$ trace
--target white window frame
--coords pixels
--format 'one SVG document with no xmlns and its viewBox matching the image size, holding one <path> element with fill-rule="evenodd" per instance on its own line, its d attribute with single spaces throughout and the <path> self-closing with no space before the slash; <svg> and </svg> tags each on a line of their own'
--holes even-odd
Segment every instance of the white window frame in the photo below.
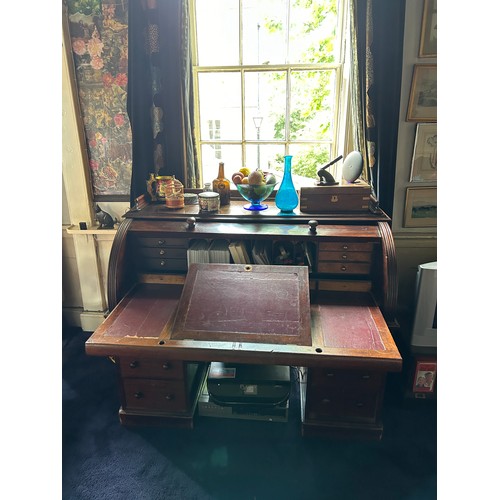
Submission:
<svg viewBox="0 0 500 500">
<path fill-rule="evenodd" d="M 349 54 L 350 48 L 347 43 L 349 35 L 348 10 L 348 0 L 337 0 L 338 18 L 339 47 L 337 53 L 339 62 L 327 64 L 288 64 L 243 65 L 242 60 L 242 4 L 243 0 L 239 0 L 239 65 L 213 66 L 202 66 L 198 64 L 195 0 L 190 0 L 190 31 L 192 51 L 194 100 L 195 146 L 200 163 L 203 182 L 208 182 L 212 180 L 203 178 L 203 168 L 202 145 L 242 145 L 242 163 L 246 165 L 246 145 L 259 145 L 278 144 L 285 146 L 285 154 L 289 154 L 290 144 L 328 144 L 330 148 L 330 158 L 333 159 L 340 155 L 346 156 L 352 148 L 352 134 L 350 130 L 349 106 Z M 336 72 L 336 100 L 334 104 L 335 114 L 332 122 L 333 132 L 330 140 L 291 140 L 289 123 L 290 119 L 290 77 L 293 70 L 332 70 Z M 263 140 L 245 139 L 245 91 L 244 78 L 246 72 L 264 72 L 285 71 L 287 75 L 286 98 L 285 140 Z M 227 140 L 217 139 L 201 140 L 199 93 L 198 78 L 201 73 L 218 73 L 220 72 L 239 72 L 241 89 L 241 140 Z M 336 180 L 341 179 L 341 161 L 329 168 Z M 303 185 L 313 185 L 315 180 L 293 177 L 296 187 Z"/>
</svg>

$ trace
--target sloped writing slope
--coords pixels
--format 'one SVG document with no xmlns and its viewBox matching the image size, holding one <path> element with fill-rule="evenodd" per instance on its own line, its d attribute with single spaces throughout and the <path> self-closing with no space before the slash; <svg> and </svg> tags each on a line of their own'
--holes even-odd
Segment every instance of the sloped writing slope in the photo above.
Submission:
<svg viewBox="0 0 500 500">
<path fill-rule="evenodd" d="M 311 345 L 310 309 L 308 268 L 304 266 L 245 265 L 215 264 L 192 264 L 189 269 L 170 338 L 180 340 L 232 341 L 300 345 Z"/>
</svg>

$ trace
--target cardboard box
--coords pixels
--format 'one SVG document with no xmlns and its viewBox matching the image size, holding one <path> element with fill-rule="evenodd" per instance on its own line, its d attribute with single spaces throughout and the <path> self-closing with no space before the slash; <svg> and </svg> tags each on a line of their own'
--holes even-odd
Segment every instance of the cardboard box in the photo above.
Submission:
<svg viewBox="0 0 500 500">
<path fill-rule="evenodd" d="M 300 211 L 306 213 L 320 213 L 325 212 L 329 213 L 342 212 L 368 212 L 370 209 L 370 196 L 371 190 L 370 185 L 363 181 L 358 181 L 355 183 L 345 183 L 334 186 L 323 186 L 305 187 L 301 188 L 300 197 Z"/>
</svg>

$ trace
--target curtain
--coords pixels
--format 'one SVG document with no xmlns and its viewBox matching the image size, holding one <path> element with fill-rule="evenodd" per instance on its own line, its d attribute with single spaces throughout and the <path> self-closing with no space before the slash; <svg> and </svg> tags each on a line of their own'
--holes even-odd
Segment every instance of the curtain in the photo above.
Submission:
<svg viewBox="0 0 500 500">
<path fill-rule="evenodd" d="M 351 101 L 354 127 L 353 134 L 356 148 L 362 153 L 364 161 L 364 175 L 371 182 L 372 192 L 379 205 L 388 215 L 392 216 L 396 162 L 397 135 L 399 120 L 402 61 L 405 12 L 405 0 L 350 0 L 350 23 L 352 44 L 351 65 L 352 97 Z"/>
<path fill-rule="evenodd" d="M 188 0 L 133 0 L 128 2 L 129 8 L 128 86 L 127 107 L 132 133 L 132 174 L 130 194 L 131 206 L 139 195 L 146 194 L 146 183 L 151 175 L 173 175 L 187 187 L 201 187 L 201 177 L 195 152 L 193 134 L 193 98 L 191 52 L 189 32 Z"/>
</svg>

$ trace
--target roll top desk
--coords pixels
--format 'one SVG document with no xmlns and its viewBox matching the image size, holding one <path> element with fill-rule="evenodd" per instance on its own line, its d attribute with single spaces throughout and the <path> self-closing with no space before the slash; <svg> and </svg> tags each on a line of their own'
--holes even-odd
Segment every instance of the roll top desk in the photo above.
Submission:
<svg viewBox="0 0 500 500">
<path fill-rule="evenodd" d="M 196 417 L 196 405 L 210 361 L 235 363 L 297 366 L 302 377 L 300 385 L 301 427 L 304 436 L 360 437 L 380 439 L 383 433 L 382 410 L 386 373 L 401 371 L 402 361 L 389 329 L 396 325 L 397 277 L 395 251 L 389 217 L 380 210 L 374 213 L 304 214 L 297 209 L 293 215 L 281 215 L 272 203 L 265 212 L 250 212 L 243 209 L 243 202 L 231 199 L 231 204 L 221 208 L 218 214 L 200 215 L 196 204 L 179 210 L 169 210 L 162 203 L 129 210 L 120 224 L 111 249 L 108 274 L 107 291 L 110 314 L 86 342 L 86 354 L 111 357 L 116 363 L 119 371 L 121 402 L 119 417 L 123 425 L 139 425 L 193 427 Z M 271 266 L 284 265 L 306 267 L 310 333 L 298 343 L 283 335 L 248 337 L 235 332 L 234 336 L 185 338 L 172 337 L 171 331 L 188 273 L 188 250 L 195 240 L 241 242 L 248 250 L 250 260 L 246 271 L 257 265 L 250 249 L 257 243 L 267 247 Z"/>
</svg>

